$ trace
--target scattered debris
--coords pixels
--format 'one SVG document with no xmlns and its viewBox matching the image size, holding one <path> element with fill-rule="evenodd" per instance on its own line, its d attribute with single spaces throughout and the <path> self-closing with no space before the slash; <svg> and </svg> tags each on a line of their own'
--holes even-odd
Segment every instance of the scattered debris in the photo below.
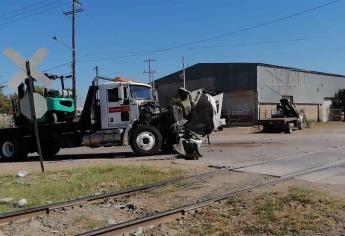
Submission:
<svg viewBox="0 0 345 236">
<path fill-rule="evenodd" d="M 5 198 L 0 198 L 0 204 L 7 204 L 11 203 L 16 199 L 9 197 Z"/>
<path fill-rule="evenodd" d="M 17 204 L 18 207 L 24 207 L 28 204 L 28 200 L 26 199 L 22 199 L 18 201 Z"/>
<path fill-rule="evenodd" d="M 119 205 L 114 205 L 113 207 L 117 209 L 128 209 L 129 211 L 133 211 L 137 209 L 137 207 L 133 204 L 123 204 Z"/>
<path fill-rule="evenodd" d="M 139 227 L 139 229 L 133 233 L 134 236 L 138 236 L 142 234 L 143 234 L 143 228 L 142 227 Z"/>
<path fill-rule="evenodd" d="M 112 225 L 116 224 L 116 221 L 113 219 L 107 219 L 107 224 Z"/>
<path fill-rule="evenodd" d="M 133 211 L 137 209 L 137 207 L 133 204 L 127 204 L 126 207 L 131 211 Z"/>
<path fill-rule="evenodd" d="M 16 177 L 24 177 L 30 174 L 28 173 L 30 172 L 24 171 L 19 171 L 16 175 Z"/>
</svg>

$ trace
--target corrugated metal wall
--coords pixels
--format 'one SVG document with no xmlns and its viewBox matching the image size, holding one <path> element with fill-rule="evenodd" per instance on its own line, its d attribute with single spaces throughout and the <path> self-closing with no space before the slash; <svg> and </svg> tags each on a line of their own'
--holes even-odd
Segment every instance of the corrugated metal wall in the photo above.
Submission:
<svg viewBox="0 0 345 236">
<path fill-rule="evenodd" d="M 281 98 L 283 96 L 293 96 L 293 102 L 297 104 L 298 109 L 304 109 L 309 120 L 320 120 L 330 115 L 324 114 L 327 109 L 323 108 L 324 101 L 331 99 L 340 88 L 345 88 L 345 77 L 330 74 L 315 72 L 313 73 L 296 69 L 264 64 L 250 63 L 200 63 L 187 68 L 186 73 L 186 89 L 191 90 L 202 88 L 215 92 L 224 92 L 223 115 L 230 114 L 235 118 L 234 114 L 243 114 L 241 119 L 257 121 L 257 119 L 269 115 Z M 183 71 L 179 71 L 155 81 L 161 106 L 169 105 L 173 97 L 177 97 L 177 90 L 183 86 L 183 81 L 180 76 Z M 251 117 L 248 117 L 249 112 Z"/>
<path fill-rule="evenodd" d="M 263 66 L 257 66 L 258 84 L 258 99 L 260 103 L 276 103 L 280 101 L 281 96 L 293 96 L 294 103 L 307 104 L 323 104 L 325 98 L 334 97 L 334 94 L 341 88 L 345 88 L 345 78 L 338 76 L 325 75 L 291 70 L 282 68 L 274 68 Z"/>
<path fill-rule="evenodd" d="M 256 64 L 248 63 L 233 63 L 235 64 L 227 63 L 199 63 L 186 69 L 186 88 L 189 90 L 194 90 L 204 88 L 209 91 L 216 92 L 226 92 L 250 90 L 256 90 L 257 85 L 256 72 L 257 74 Z M 160 104 L 164 106 L 168 105 L 172 98 L 177 96 L 177 89 L 183 86 L 183 81 L 181 78 L 182 71 L 179 71 L 162 78 L 156 81 L 156 87 L 158 91 L 158 95 L 160 100 Z"/>
<path fill-rule="evenodd" d="M 235 124 L 242 123 L 251 124 L 255 122 L 255 116 L 256 110 L 255 103 L 256 99 L 255 98 L 255 94 L 254 90 L 247 90 L 243 91 L 225 92 L 224 94 L 223 103 L 222 114 L 230 123 Z"/>
</svg>

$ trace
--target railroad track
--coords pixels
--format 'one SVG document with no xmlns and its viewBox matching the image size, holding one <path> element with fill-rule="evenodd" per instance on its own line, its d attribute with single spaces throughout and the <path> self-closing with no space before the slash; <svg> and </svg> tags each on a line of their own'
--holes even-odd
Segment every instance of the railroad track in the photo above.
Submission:
<svg viewBox="0 0 345 236">
<path fill-rule="evenodd" d="M 196 179 L 216 174 L 224 173 L 228 169 L 226 169 L 198 174 L 185 177 L 180 177 L 169 180 L 161 181 L 157 183 L 127 189 L 118 191 L 101 194 L 94 195 L 83 197 L 68 201 L 52 204 L 31 208 L 16 211 L 2 214 L 0 214 L 0 224 L 20 219 L 33 217 L 34 216 L 44 215 L 48 214 L 53 211 L 64 208 L 79 205 L 85 204 L 97 201 L 108 198 L 119 198 L 128 196 L 140 193 L 149 190 L 165 186 L 166 185 L 189 180 Z"/>
<path fill-rule="evenodd" d="M 45 215 L 63 208 L 86 204 L 108 198 L 117 198 L 126 197 L 157 188 L 183 181 L 197 179 L 230 171 L 240 171 L 240 169 L 251 166 L 266 164 L 272 161 L 263 160 L 265 161 L 260 161 L 223 169 L 184 177 L 180 177 L 143 186 L 112 192 L 97 195 L 93 195 L 72 200 L 59 203 L 52 204 L 1 214 L 0 215 L 0 224 L 16 220 L 28 218 L 36 216 Z M 199 201 L 195 203 L 189 204 L 183 207 L 170 210 L 151 215 L 133 220 L 128 221 L 117 224 L 107 226 L 93 231 L 83 233 L 79 235 L 121 234 L 127 232 L 128 232 L 141 226 L 151 225 L 157 223 L 168 221 L 194 209 L 210 205 L 246 191 L 281 182 L 300 176 L 317 171 L 345 164 L 340 162 L 333 165 L 322 166 L 294 173 L 288 176 L 283 177 L 275 181 L 271 181 L 263 184 L 255 185 L 249 184 L 249 187 L 244 187 L 238 190 L 203 201 Z"/>
<path fill-rule="evenodd" d="M 203 173 L 189 176 L 185 177 L 181 177 L 170 180 L 160 181 L 160 182 L 138 187 L 131 188 L 114 192 L 104 193 L 105 194 L 92 195 L 58 203 L 50 204 L 42 206 L 20 210 L 2 214 L 0 214 L 0 224 L 16 220 L 28 218 L 42 215 L 46 215 L 53 211 L 67 207 L 85 204 L 97 201 L 108 198 L 119 198 L 128 196 L 133 195 L 138 193 L 156 188 L 162 187 L 169 184 L 173 184 L 182 181 L 190 180 L 205 177 L 211 175 L 224 173 L 226 171 L 235 171 L 245 167 L 259 165 L 268 162 L 266 161 L 261 161 L 252 163 L 241 165 L 234 167 L 225 167 L 220 170 Z"/>
<path fill-rule="evenodd" d="M 221 195 L 212 198 L 207 200 L 203 200 L 177 208 L 161 212 L 147 216 L 111 225 L 87 232 L 82 233 L 77 235 L 80 236 L 110 235 L 121 235 L 132 232 L 136 230 L 140 227 L 146 227 L 160 223 L 170 222 L 175 219 L 185 214 L 194 210 L 208 206 L 228 199 L 239 194 L 271 185 L 276 184 L 290 180 L 294 178 L 322 170 L 340 166 L 344 166 L 345 162 L 339 162 L 325 166 L 319 166 L 314 168 L 310 168 L 303 171 L 298 171 L 274 180 L 259 184 L 255 185 L 250 184 L 240 189 Z"/>
</svg>

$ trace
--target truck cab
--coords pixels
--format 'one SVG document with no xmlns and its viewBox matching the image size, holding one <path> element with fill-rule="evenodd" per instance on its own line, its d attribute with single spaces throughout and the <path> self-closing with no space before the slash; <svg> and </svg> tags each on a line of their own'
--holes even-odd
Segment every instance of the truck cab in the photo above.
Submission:
<svg viewBox="0 0 345 236">
<path fill-rule="evenodd" d="M 149 102 L 154 102 L 152 94 L 152 90 L 151 86 L 143 83 L 132 82 L 116 82 L 99 85 L 99 89 L 101 124 L 101 129 L 125 128 L 134 120 L 139 119 L 139 108 L 141 104 Z"/>
</svg>

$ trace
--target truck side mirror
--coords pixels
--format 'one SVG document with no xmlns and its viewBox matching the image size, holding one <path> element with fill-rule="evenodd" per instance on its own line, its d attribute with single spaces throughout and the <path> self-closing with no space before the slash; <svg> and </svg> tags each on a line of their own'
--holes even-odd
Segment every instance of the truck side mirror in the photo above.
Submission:
<svg viewBox="0 0 345 236">
<path fill-rule="evenodd" d="M 122 105 L 129 105 L 130 103 L 130 99 L 128 98 L 124 98 L 121 102 Z"/>
<path fill-rule="evenodd" d="M 153 89 L 152 91 L 152 95 L 153 101 L 157 102 L 158 103 L 159 102 L 158 93 L 157 89 Z"/>
</svg>

